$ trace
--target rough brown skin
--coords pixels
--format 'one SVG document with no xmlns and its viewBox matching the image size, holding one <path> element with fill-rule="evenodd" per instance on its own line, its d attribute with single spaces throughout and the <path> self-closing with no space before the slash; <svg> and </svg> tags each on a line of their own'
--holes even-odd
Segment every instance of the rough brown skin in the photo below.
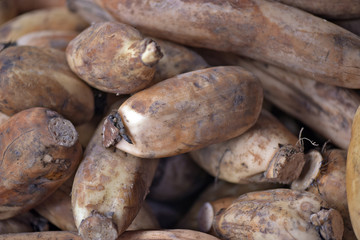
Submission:
<svg viewBox="0 0 360 240">
<path fill-rule="evenodd" d="M 287 189 L 274 189 L 272 190 L 262 191 L 249 193 L 242 195 L 227 208 L 219 213 L 216 217 L 213 224 L 216 234 L 222 239 L 251 239 L 255 240 L 260 239 L 300 239 L 318 240 L 323 239 L 334 239 L 341 240 L 343 232 L 343 224 L 341 216 L 335 209 L 328 209 L 328 205 L 320 197 L 308 192 L 303 192 Z"/>
<path fill-rule="evenodd" d="M 0 173 L 2 180 L 0 184 L 0 219 L 5 219 L 9 218 L 34 207 L 51 194 L 74 173 L 79 163 L 82 156 L 82 149 L 80 144 L 77 139 L 77 133 L 71 122 L 65 119 L 55 112 L 45 108 L 33 108 L 23 111 L 13 116 L 6 122 L 0 126 L 0 153 L 2 157 L 0 164 Z"/>
<path fill-rule="evenodd" d="M 16 16 L 18 12 L 18 10 L 15 5 L 13 0 L 0 0 L 0 25 L 3 24 Z"/>
<path fill-rule="evenodd" d="M 185 240 L 197 240 L 201 239 L 206 240 L 220 240 L 215 237 L 208 234 L 196 231 L 183 229 L 173 229 L 171 230 L 152 230 L 130 231 L 126 232 L 120 236 L 117 240 L 176 240 L 180 239 Z M 80 236 L 73 232 L 59 231 L 51 231 L 47 232 L 26 233 L 12 234 L 8 234 L 0 235 L 0 240 L 22 240 L 24 239 L 33 240 L 82 240 L 81 236 Z"/>
<path fill-rule="evenodd" d="M 18 46 L 14 47 L 8 47 L 0 52 L 0 111 L 8 115 L 12 115 L 22 110 L 34 107 L 46 107 L 55 110 L 71 121 L 76 125 L 89 121 L 92 117 L 94 113 L 94 97 L 90 87 L 75 75 L 69 68 L 66 61 L 64 52 L 50 48 L 41 48 L 29 46 Z"/>
<path fill-rule="evenodd" d="M 97 0 L 70 0 L 72 1 L 67 1 L 67 5 L 70 11 L 75 13 L 82 17 L 84 19 L 89 23 L 91 24 L 92 23 L 106 21 L 115 21 L 115 19 L 107 12 L 102 8 L 100 6 Z"/>
<path fill-rule="evenodd" d="M 360 154 L 360 150 L 359 146 L 360 142 L 360 108 L 358 108 L 355 115 L 353 120 L 352 127 L 351 139 L 347 154 L 346 167 L 346 187 L 348 207 L 349 212 L 351 221 L 355 234 L 358 239 L 360 238 L 360 207 L 359 203 L 360 199 L 360 170 L 359 168 L 360 164 L 360 160 L 359 158 Z"/>
<path fill-rule="evenodd" d="M 16 4 L 17 10 L 18 8 L 19 13 L 23 13 L 39 9 L 50 8 L 61 7 L 65 7 L 66 5 L 66 0 L 50 0 L 52 1 L 46 0 L 34 0 L 30 1 L 26 0 L 11 0 Z"/>
<path fill-rule="evenodd" d="M 244 133 L 237 137 L 232 139 L 205 147 L 190 153 L 195 162 L 213 176 L 226 181 L 234 183 L 263 182 L 263 181 L 285 183 L 289 183 L 298 178 L 305 163 L 303 152 L 298 141 L 298 137 L 294 135 L 269 112 L 263 109 L 255 125 Z"/>
<path fill-rule="evenodd" d="M 347 149 L 350 141 L 351 131 L 351 124 L 357 108 L 360 104 L 360 97 L 355 91 L 317 82 L 311 79 L 302 77 L 276 67 L 257 62 L 252 62 L 256 68 L 265 73 L 264 78 L 255 73 L 263 84 L 265 90 L 265 97 L 281 109 L 302 122 L 322 135 L 341 148 Z M 243 66 L 250 71 L 250 68 Z"/>
<path fill-rule="evenodd" d="M 102 146 L 102 123 L 101 123 L 87 147 L 82 161 L 76 173 L 73 185 L 72 194 L 72 205 L 75 222 L 81 236 L 85 239 L 115 239 L 128 228 L 138 213 L 147 194 L 158 163 L 158 159 L 142 159 L 131 155 L 114 148 L 106 148 Z"/>
<path fill-rule="evenodd" d="M 162 40 L 157 38 L 153 38 L 160 47 L 163 54 L 163 56 L 160 60 L 156 65 L 156 69 L 153 80 L 151 82 L 148 87 L 149 87 L 159 82 L 183 73 L 196 70 L 203 69 L 210 66 L 206 62 L 200 55 L 188 48 L 179 44 L 173 42 Z"/>
<path fill-rule="evenodd" d="M 273 64 L 288 69 L 297 73 L 329 84 L 351 88 L 360 88 L 360 69 L 359 64 L 360 38 L 353 34 L 331 23 L 300 10 L 274 1 L 258 0 L 223 1 L 213 0 L 200 1 L 196 0 L 169 0 L 160 2 L 156 0 L 145 1 L 101 0 L 104 9 L 119 21 L 134 26 L 145 34 L 192 46 L 234 53 Z"/>
<path fill-rule="evenodd" d="M 208 234 L 197 231 L 184 229 L 171 229 L 169 230 L 160 230 L 138 231 L 132 231 L 126 232 L 120 236 L 117 240 L 179 240 L 177 239 L 186 240 L 200 240 L 198 239 L 207 240 L 220 240 L 216 237 L 212 236 Z"/>
<path fill-rule="evenodd" d="M 360 97 L 354 90 L 332 86 L 331 85 L 318 82 L 312 79 L 303 77 L 270 64 L 239 57 L 232 55 L 207 51 L 201 55 L 211 64 L 216 65 L 238 65 L 252 72 L 262 83 L 264 90 L 264 98 L 291 116 L 299 120 L 330 141 L 341 148 L 347 149 L 350 141 L 351 133 L 351 123 L 357 108 L 360 104 Z"/>
<path fill-rule="evenodd" d="M 0 235 L 0 240 L 21 240 L 25 239 L 30 240 L 82 240 L 81 236 L 77 235 L 75 232 L 59 231 L 47 231 L 45 232 L 36 232 L 30 233 L 28 232 L 24 233 L 20 233 L 6 234 Z"/>
<path fill-rule="evenodd" d="M 70 12 L 66 7 L 56 7 L 58 8 L 46 9 L 42 9 L 33 11 L 19 15 L 6 23 L 0 26 L 0 42 L 5 42 L 16 41 L 20 37 L 28 33 L 36 31 L 47 30 L 62 30 L 81 31 L 87 27 L 88 23 L 79 16 L 75 14 Z"/>
<path fill-rule="evenodd" d="M 182 218 L 177 225 L 178 228 L 187 229 L 200 230 L 198 223 L 198 213 L 200 209 L 204 203 L 214 201 L 221 198 L 230 197 L 237 197 L 243 194 L 250 192 L 277 188 L 282 186 L 282 185 L 271 183 L 261 183 L 235 184 L 220 180 L 217 181 L 211 184 L 203 190 L 194 202 L 188 212 Z"/>
<path fill-rule="evenodd" d="M 79 34 L 80 33 L 75 31 L 55 30 L 45 30 L 41 31 L 38 31 L 29 33 L 22 36 L 15 42 L 19 46 L 28 45 L 26 46 L 48 47 L 54 48 L 63 51 L 65 51 L 67 46 L 69 42 Z"/>
<path fill-rule="evenodd" d="M 360 18 L 360 1 L 346 0 L 341 1 L 333 0 L 320 0 L 316 1 L 308 0 L 275 0 L 283 3 L 303 10 L 317 15 L 323 16 L 324 18 L 335 19 L 345 19 Z"/>
<path fill-rule="evenodd" d="M 135 94 L 125 101 L 118 110 L 118 115 L 111 115 L 117 119 L 121 118 L 126 134 L 132 143 L 123 138 L 116 144 L 116 148 L 139 157 L 151 158 L 168 157 L 187 152 L 215 143 L 227 140 L 242 134 L 255 123 L 261 111 L 263 96 L 262 88 L 258 80 L 249 72 L 239 67 L 218 67 L 194 71 L 173 77 Z M 109 146 L 116 137 L 111 138 L 104 136 L 103 144 Z M 105 131 L 110 129 L 105 127 Z"/>
<path fill-rule="evenodd" d="M 208 65 L 202 57 L 195 52 L 186 47 L 176 43 L 159 39 L 160 38 L 153 38 L 159 45 L 163 54 L 163 56 L 157 64 L 155 73 L 154 78 L 150 84 L 151 85 L 171 77 L 187 72 L 208 67 Z M 116 21 L 111 15 L 98 5 L 100 4 L 93 0 L 73 0 L 67 2 L 70 9 L 80 15 L 90 23 L 106 21 Z"/>
<path fill-rule="evenodd" d="M 189 154 L 180 154 L 175 156 L 167 158 L 160 159 L 159 165 L 155 174 L 154 179 L 150 188 L 150 192 L 148 198 L 156 201 L 167 202 L 177 202 L 193 194 L 201 189 L 205 186 L 209 179 L 208 174 L 200 167 L 193 161 Z"/>
<path fill-rule="evenodd" d="M 69 231 L 76 232 L 77 230 L 74 219 L 73 214 L 71 203 L 71 196 L 72 186 L 74 178 L 70 178 L 63 184 L 52 194 L 48 198 L 34 209 L 42 216 L 49 220 L 50 222 L 63 231 Z M 157 220 L 149 208 L 144 202 L 141 208 L 135 218 L 131 224 L 127 229 L 127 231 L 132 230 L 141 230 L 160 229 L 159 224 Z"/>
<path fill-rule="evenodd" d="M 144 38 L 138 30 L 128 25 L 116 22 L 99 22 L 93 24 L 88 28 L 82 32 L 74 39 L 69 44 L 66 50 L 67 60 L 70 67 L 79 77 L 95 88 L 107 92 L 119 94 L 128 94 L 136 92 L 146 87 L 153 79 L 155 71 L 155 66 L 162 56 L 161 50 L 155 41 L 149 38 Z"/>
</svg>

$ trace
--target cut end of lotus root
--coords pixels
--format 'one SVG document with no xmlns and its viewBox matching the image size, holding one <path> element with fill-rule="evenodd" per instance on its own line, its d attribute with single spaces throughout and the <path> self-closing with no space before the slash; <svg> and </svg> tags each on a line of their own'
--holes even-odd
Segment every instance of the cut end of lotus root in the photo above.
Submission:
<svg viewBox="0 0 360 240">
<path fill-rule="evenodd" d="M 102 140 L 103 146 L 107 148 L 115 145 L 122 139 L 123 139 L 129 143 L 134 144 L 126 132 L 123 122 L 119 113 L 115 111 L 108 115 L 104 122 L 102 130 Z"/>
<path fill-rule="evenodd" d="M 117 228 L 115 224 L 113 222 L 111 217 L 104 216 L 103 214 L 97 212 L 93 212 L 92 215 L 83 220 L 80 225 L 78 229 L 79 229 L 79 233 L 84 240 L 113 240 L 117 239 L 118 235 Z"/>
<path fill-rule="evenodd" d="M 151 39 L 147 38 L 146 37 L 143 41 L 145 46 L 145 50 L 144 51 L 141 55 L 141 61 L 147 66 L 151 67 L 158 63 L 161 58 L 163 57 L 163 53 L 161 51 L 160 47 L 156 42 Z"/>
<path fill-rule="evenodd" d="M 306 162 L 304 166 L 301 174 L 297 180 L 293 181 L 291 185 L 291 189 L 303 191 L 309 188 L 310 184 L 311 185 L 318 175 L 320 171 L 320 169 L 322 165 L 323 158 L 320 152 L 316 150 L 311 151 L 305 155 L 305 158 Z"/>
<path fill-rule="evenodd" d="M 271 161 L 267 169 L 264 174 L 265 178 L 272 182 L 276 182 L 284 184 L 289 184 L 300 176 L 305 162 L 304 154 L 297 148 L 293 146 L 289 145 L 282 145 Z"/>
<path fill-rule="evenodd" d="M 103 127 L 102 130 L 102 134 L 103 146 L 107 148 L 108 148 L 114 145 L 120 140 L 121 140 L 120 131 L 115 125 L 115 123 L 117 120 L 115 113 L 111 113 L 104 121 Z"/>
<path fill-rule="evenodd" d="M 311 215 L 310 218 L 311 223 L 315 226 L 318 227 L 321 237 L 326 240 L 341 240 L 343 236 L 344 229 L 344 225 L 343 220 L 340 213 L 336 210 L 334 209 L 323 209 L 316 213 Z"/>
<path fill-rule="evenodd" d="M 78 139 L 78 134 L 74 126 L 70 121 L 65 119 L 61 117 L 54 117 L 49 121 L 48 128 L 55 142 L 61 146 L 70 147 L 74 146 Z"/>
</svg>

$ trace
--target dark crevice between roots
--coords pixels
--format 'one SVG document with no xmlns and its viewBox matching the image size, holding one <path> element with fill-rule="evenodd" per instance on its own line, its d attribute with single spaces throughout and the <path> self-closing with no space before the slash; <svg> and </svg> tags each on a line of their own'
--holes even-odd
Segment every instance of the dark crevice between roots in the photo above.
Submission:
<svg viewBox="0 0 360 240">
<path fill-rule="evenodd" d="M 107 93 L 104 92 L 94 88 L 91 88 L 94 98 L 94 104 L 95 108 L 94 111 L 94 115 L 100 116 L 104 116 L 103 115 L 105 111 L 105 107 L 107 106 Z"/>
<path fill-rule="evenodd" d="M 12 46 L 17 46 L 17 43 L 15 42 L 8 42 L 4 43 L 0 43 L 0 52 L 5 49 Z"/>
</svg>

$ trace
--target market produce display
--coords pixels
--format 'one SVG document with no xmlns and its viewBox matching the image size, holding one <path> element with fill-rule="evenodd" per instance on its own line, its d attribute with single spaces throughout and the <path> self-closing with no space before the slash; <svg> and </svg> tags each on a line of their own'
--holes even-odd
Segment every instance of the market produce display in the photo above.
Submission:
<svg viewBox="0 0 360 240">
<path fill-rule="evenodd" d="M 335 1 L 281 0 L 157 0 L 135 1 L 113 0 L 0 0 L 0 240 L 39 239 L 125 240 L 343 240 L 360 240 L 360 136 L 360 38 L 357 27 L 360 20 L 360 2 L 356 0 Z"/>
</svg>

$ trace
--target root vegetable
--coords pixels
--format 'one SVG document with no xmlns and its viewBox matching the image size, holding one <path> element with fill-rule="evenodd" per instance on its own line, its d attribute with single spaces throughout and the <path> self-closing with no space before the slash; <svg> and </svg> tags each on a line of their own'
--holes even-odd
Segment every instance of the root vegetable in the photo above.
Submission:
<svg viewBox="0 0 360 240">
<path fill-rule="evenodd" d="M 147 88 L 159 82 L 175 76 L 180 74 L 195 70 L 203 69 L 210 66 L 206 62 L 200 55 L 186 47 L 172 42 L 161 40 L 156 38 L 152 38 L 157 42 L 161 49 L 163 56 L 160 60 L 155 66 L 156 70 L 153 79 Z M 107 95 L 115 99 L 114 94 L 109 94 Z M 110 102 L 115 101 L 110 99 Z"/>
<path fill-rule="evenodd" d="M 360 134 L 360 130 L 359 126 L 360 122 L 360 108 L 358 108 L 354 117 L 352 125 L 351 139 L 347 154 L 346 167 L 346 187 L 348 206 L 351 221 L 355 234 L 358 239 L 360 238 L 360 207 L 359 203 L 360 197 L 360 172 L 359 168 L 360 164 L 359 154 Z"/>
<path fill-rule="evenodd" d="M 298 178 L 305 163 L 302 147 L 295 136 L 288 130 L 271 114 L 267 111 L 263 110 L 255 125 L 244 133 L 237 137 L 224 142 L 217 143 L 195 151 L 189 152 L 195 162 L 213 176 L 226 181 L 234 183 L 243 183 L 265 181 L 284 183 L 289 183 Z"/>
<path fill-rule="evenodd" d="M 70 67 L 79 77 L 95 88 L 107 92 L 119 94 L 130 94 L 145 88 L 153 79 L 155 71 L 155 66 L 161 58 L 162 54 L 160 48 L 155 41 L 149 38 L 144 38 L 139 31 L 132 27 L 121 23 L 113 22 L 99 22 L 92 25 L 81 33 L 74 39 L 69 44 L 66 50 L 67 60 Z"/>
<path fill-rule="evenodd" d="M 318 1 L 304 0 L 276 0 L 283 3 L 303 10 L 326 18 L 335 19 L 347 19 L 356 18 L 360 17 L 360 2 L 356 1 L 348 0 L 339 1 L 335 0 L 322 0 Z"/>
<path fill-rule="evenodd" d="M 228 207 L 233 203 L 236 198 L 237 197 L 228 197 L 226 198 L 221 198 L 214 201 L 204 203 L 204 204 L 200 209 L 198 215 L 198 223 L 200 231 L 208 233 L 216 236 L 216 234 L 213 228 L 213 223 L 215 216 Z"/>
<path fill-rule="evenodd" d="M 30 1 L 26 0 L 12 0 L 16 5 L 17 8 L 20 13 L 23 13 L 35 10 L 48 8 L 65 7 L 66 5 L 66 0 L 50 0 L 52 1 L 44 0 L 34 0 Z"/>
<path fill-rule="evenodd" d="M 0 111 L 8 115 L 12 115 L 22 110 L 34 107 L 46 107 L 55 110 L 76 125 L 90 120 L 94 113 L 94 96 L 89 86 L 88 86 L 71 71 L 66 62 L 65 53 L 55 49 L 49 48 L 41 48 L 29 46 L 17 46 L 6 48 L 0 52 Z"/>
<path fill-rule="evenodd" d="M 115 19 L 107 12 L 102 8 L 100 6 L 97 0 L 70 0 L 72 1 L 67 1 L 67 5 L 71 12 L 73 12 L 80 16 L 84 19 L 90 24 L 98 22 L 111 21 L 115 21 Z"/>
<path fill-rule="evenodd" d="M 200 240 L 198 239 L 207 240 L 219 240 L 219 239 L 215 237 L 208 234 L 192 230 L 182 229 L 171 229 L 169 230 L 161 230 L 139 231 L 132 231 L 126 232 L 119 237 L 118 240 L 179 240 L 177 239 L 186 240 Z"/>
<path fill-rule="evenodd" d="M 250 192 L 263 190 L 276 188 L 282 185 L 271 183 L 261 183 L 235 184 L 220 180 L 218 180 L 204 189 L 196 199 L 187 213 L 180 220 L 177 225 L 178 228 L 191 229 L 196 230 L 200 230 L 198 223 L 198 213 L 203 205 L 207 202 L 214 201 L 221 198 L 233 197 L 237 197 L 243 194 Z"/>
<path fill-rule="evenodd" d="M 271 190 L 248 193 L 241 196 L 236 200 L 227 208 L 216 216 L 214 223 L 214 228 L 217 235 L 223 239 L 300 239 L 314 239 L 318 240 L 323 239 L 334 239 L 341 240 L 343 232 L 343 222 L 340 213 L 333 209 L 329 209 L 327 204 L 320 197 L 308 192 L 303 192 L 287 189 L 275 189 Z"/>
<path fill-rule="evenodd" d="M 358 105 L 360 105 L 360 97 L 355 91 L 348 89 L 333 86 L 317 82 L 311 79 L 302 77 L 283 70 L 272 65 L 269 65 L 258 62 L 252 62 L 252 64 L 267 76 L 261 77 L 256 73 L 254 73 L 260 80 L 267 91 L 265 97 L 281 109 L 298 119 L 323 136 L 329 139 L 340 148 L 347 149 L 350 141 L 352 120 L 355 114 Z M 247 65 L 246 70 L 254 69 Z"/>
<path fill-rule="evenodd" d="M 150 230 L 134 231 L 130 231 L 126 232 L 119 237 L 118 240 L 175 240 L 179 239 L 186 240 L 196 240 L 200 239 L 207 240 L 220 240 L 213 236 L 203 233 L 191 230 L 181 229 L 173 229 L 171 230 Z M 82 240 L 81 236 L 80 236 L 73 232 L 59 231 L 50 231 L 48 232 L 25 233 L 13 234 L 8 234 L 0 235 L 0 240 L 21 240 L 25 239 L 32 240 L 66 240 L 70 239 L 75 240 Z"/>
<path fill-rule="evenodd" d="M 45 30 L 41 31 L 38 31 L 29 33 L 22 36 L 16 41 L 17 46 L 21 46 L 28 45 L 26 46 L 49 47 L 54 48 L 60 50 L 65 51 L 66 48 L 69 42 L 79 34 L 79 33 L 75 31 L 55 30 Z"/>
<path fill-rule="evenodd" d="M 43 9 L 37 10 L 26 13 L 19 15 L 11 20 L 0 26 L 0 42 L 4 43 L 7 42 L 13 42 L 22 36 L 31 32 L 45 30 L 60 30 L 81 31 L 87 27 L 88 23 L 79 16 L 75 14 L 70 12 L 67 8 L 63 7 L 57 7 L 59 8 Z"/>
<path fill-rule="evenodd" d="M 0 172 L 2 179 L 0 183 L 0 219 L 6 219 L 26 211 L 34 207 L 51 194 L 74 173 L 79 163 L 82 156 L 82 151 L 81 146 L 77 139 L 77 133 L 72 123 L 53 111 L 45 108 L 33 108 L 19 112 L 0 126 L 0 153 L 2 157 Z"/>
<path fill-rule="evenodd" d="M 307 190 L 311 185 L 320 173 L 320 169 L 324 160 L 322 154 L 318 151 L 313 149 L 306 154 L 305 155 L 305 164 L 299 177 L 291 183 L 291 189 L 302 191 Z"/>
<path fill-rule="evenodd" d="M 332 86 L 331 85 L 318 82 L 312 79 L 303 77 L 270 64 L 239 57 L 232 55 L 210 52 L 208 51 L 202 55 L 209 63 L 217 65 L 219 64 L 238 65 L 252 72 L 261 82 L 264 89 L 264 97 L 280 109 L 308 126 L 325 138 L 327 138 L 340 148 L 347 149 L 350 141 L 351 131 L 351 124 L 357 108 L 360 104 L 360 97 L 354 90 Z"/>
<path fill-rule="evenodd" d="M 129 227 L 138 213 L 147 194 L 158 163 L 158 159 L 142 159 L 113 148 L 108 149 L 102 146 L 101 138 L 102 126 L 102 122 L 97 129 L 86 149 L 83 160 L 78 169 L 75 176 L 72 192 L 72 207 L 76 225 L 83 239 L 115 239 Z"/>
<path fill-rule="evenodd" d="M 104 136 L 103 140 L 104 146 L 110 146 L 116 143 L 116 148 L 136 156 L 148 158 L 168 157 L 187 152 L 215 143 L 233 138 L 243 133 L 255 124 L 261 110 L 263 95 L 262 88 L 257 79 L 250 73 L 239 67 L 216 67 L 184 73 L 161 82 L 132 96 L 121 105 L 117 112 L 108 116 L 108 120 L 104 127 Z M 114 125 L 115 120 L 118 127 Z"/>
<path fill-rule="evenodd" d="M 346 157 L 347 153 L 345 150 L 337 149 L 330 149 L 320 154 L 320 152 L 314 150 L 307 155 L 310 156 L 302 174 L 302 184 L 297 184 L 296 181 L 292 183 L 291 187 L 292 189 L 301 187 L 301 190 L 306 190 L 318 195 L 328 203 L 329 207 L 333 208 L 339 211 L 344 221 L 344 239 L 350 240 L 351 239 L 356 239 L 351 224 L 348 207 L 346 192 Z"/>
<path fill-rule="evenodd" d="M 31 233 L 27 232 L 25 233 L 20 233 L 4 234 L 0 235 L 0 240 L 21 240 L 25 239 L 30 240 L 70 240 L 68 239 L 75 240 L 82 240 L 81 236 L 77 235 L 75 232 L 59 231 L 48 231 L 44 232 L 35 232 Z"/>
<path fill-rule="evenodd" d="M 77 230 L 74 219 L 71 203 L 71 196 L 72 186 L 74 178 L 72 177 L 63 184 L 52 194 L 44 201 L 38 206 L 34 208 L 40 215 L 47 219 L 53 224 L 60 229 L 64 231 L 69 231 L 76 232 Z M 133 221 L 127 230 L 141 230 L 160 229 L 159 224 L 157 220 L 149 207 L 144 202 L 141 208 Z"/>
<path fill-rule="evenodd" d="M 350 88 L 360 88 L 360 38 L 352 33 L 338 26 L 300 10 L 274 1 L 258 0 L 224 1 L 195 1 L 169 0 L 160 2 L 156 0 L 130 2 L 119 0 L 100 0 L 102 7 L 119 21 L 134 26 L 145 34 L 156 37 L 162 38 L 195 47 L 207 48 L 220 51 L 230 52 L 272 64 L 328 84 Z"/>
<path fill-rule="evenodd" d="M 13 0 L 0 0 L 0 25 L 1 25 L 15 17 L 17 17 L 16 16 L 18 12 Z"/>
<path fill-rule="evenodd" d="M 330 207 L 337 209 L 344 217 L 348 215 L 348 210 L 346 194 L 346 185 L 345 181 L 346 169 L 346 158 L 347 152 L 344 150 L 336 149 L 332 149 L 327 151 L 323 153 L 324 157 L 320 170 L 319 174 L 312 184 L 311 184 L 307 190 L 315 194 L 317 193 L 328 203 Z"/>
</svg>

